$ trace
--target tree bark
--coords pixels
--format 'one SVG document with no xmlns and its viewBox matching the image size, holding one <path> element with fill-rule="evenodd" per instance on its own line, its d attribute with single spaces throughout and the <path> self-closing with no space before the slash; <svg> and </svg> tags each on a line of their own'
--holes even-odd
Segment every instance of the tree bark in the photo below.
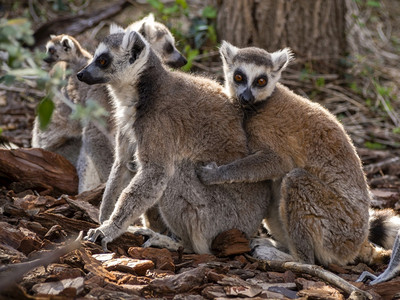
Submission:
<svg viewBox="0 0 400 300">
<path fill-rule="evenodd" d="M 227 0 L 219 0 L 218 5 L 217 32 L 221 40 L 226 40 L 239 47 L 254 46 L 263 48 L 270 52 L 286 47 L 291 47 L 297 57 L 309 60 L 322 60 L 328 63 L 336 63 L 339 57 L 345 55 L 347 46 L 345 33 L 346 21 L 345 23 L 346 7 L 345 0 L 335 0 L 331 1 L 319 0 L 262 0 L 239 0 L 235 1 Z"/>
</svg>

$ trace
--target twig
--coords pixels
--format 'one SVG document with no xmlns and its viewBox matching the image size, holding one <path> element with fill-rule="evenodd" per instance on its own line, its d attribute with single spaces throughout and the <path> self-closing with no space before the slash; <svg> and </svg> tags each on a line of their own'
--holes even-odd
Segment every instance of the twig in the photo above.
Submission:
<svg viewBox="0 0 400 300">
<path fill-rule="evenodd" d="M 0 85 L 0 89 L 8 91 L 16 92 L 20 93 L 24 93 L 36 95 L 40 97 L 44 97 L 45 95 L 46 94 L 41 91 L 38 91 L 38 90 L 15 87 L 12 87 L 1 84 Z"/>
<path fill-rule="evenodd" d="M 247 254 L 244 254 L 249 261 L 258 263 L 258 267 L 263 271 L 270 271 L 283 272 L 289 270 L 293 272 L 298 273 L 307 274 L 321 279 L 339 288 L 348 294 L 356 293 L 361 295 L 368 299 L 373 299 L 372 295 L 365 291 L 359 289 L 338 276 L 318 266 L 299 263 L 297 262 L 273 261 L 267 261 L 259 260 Z"/>
<path fill-rule="evenodd" d="M 51 253 L 42 254 L 40 258 L 30 261 L 15 264 L 11 264 L 0 267 L 0 291 L 5 290 L 14 283 L 22 278 L 24 274 L 33 269 L 40 266 L 46 266 L 68 253 L 79 248 L 81 246 L 81 242 L 83 234 L 83 231 L 81 231 L 78 236 L 76 240 L 70 243 L 66 242 L 66 245 L 62 247 L 55 250 Z"/>
</svg>

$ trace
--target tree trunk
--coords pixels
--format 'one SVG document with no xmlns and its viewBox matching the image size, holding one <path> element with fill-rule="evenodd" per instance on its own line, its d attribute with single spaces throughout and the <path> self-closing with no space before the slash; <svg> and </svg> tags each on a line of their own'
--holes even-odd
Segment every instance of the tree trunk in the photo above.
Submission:
<svg viewBox="0 0 400 300">
<path fill-rule="evenodd" d="M 346 51 L 345 21 L 346 9 L 345 0 L 315 0 L 311 1 L 307 0 L 239 0 L 235 1 L 227 0 L 220 0 L 218 10 L 217 29 L 220 40 L 226 40 L 239 47 L 254 46 L 263 48 L 270 52 L 285 47 L 291 47 L 297 58 L 304 59 L 320 60 L 327 63 L 336 63 L 339 57 L 345 55 Z"/>
</svg>

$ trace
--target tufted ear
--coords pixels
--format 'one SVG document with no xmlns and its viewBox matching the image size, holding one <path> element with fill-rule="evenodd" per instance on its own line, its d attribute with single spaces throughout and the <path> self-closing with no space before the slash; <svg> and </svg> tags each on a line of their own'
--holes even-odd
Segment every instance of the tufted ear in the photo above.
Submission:
<svg viewBox="0 0 400 300">
<path fill-rule="evenodd" d="M 233 60 L 233 58 L 237 53 L 239 49 L 228 42 L 226 41 L 222 41 L 222 44 L 219 50 L 222 60 L 224 64 L 232 64 Z"/>
<path fill-rule="evenodd" d="M 146 17 L 143 18 L 143 22 L 152 23 L 156 22 L 155 21 L 155 18 L 153 13 L 149 13 Z"/>
<path fill-rule="evenodd" d="M 65 52 L 69 52 L 74 49 L 75 49 L 75 45 L 74 43 L 69 36 L 63 36 L 61 40 L 61 44 Z"/>
<path fill-rule="evenodd" d="M 120 46 L 131 54 L 129 60 L 130 63 L 132 63 L 139 57 L 141 53 L 145 50 L 146 46 L 150 47 L 149 46 L 145 40 L 138 32 L 134 31 L 127 31 L 123 37 L 122 46 Z"/>
<path fill-rule="evenodd" d="M 110 35 L 113 34 L 120 33 L 124 33 L 125 31 L 122 27 L 114 23 L 113 22 L 110 26 Z"/>
<path fill-rule="evenodd" d="M 294 55 L 290 48 L 285 48 L 272 53 L 271 54 L 271 58 L 273 66 L 273 70 L 274 72 L 283 71 L 292 60 L 294 60 Z"/>
</svg>

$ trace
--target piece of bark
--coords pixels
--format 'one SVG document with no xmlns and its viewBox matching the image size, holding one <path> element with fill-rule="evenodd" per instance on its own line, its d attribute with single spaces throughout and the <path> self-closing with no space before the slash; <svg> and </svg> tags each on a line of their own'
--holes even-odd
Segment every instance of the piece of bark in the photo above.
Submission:
<svg viewBox="0 0 400 300">
<path fill-rule="evenodd" d="M 69 204 L 73 207 L 78 209 L 82 211 L 87 215 L 90 220 L 89 221 L 99 224 L 99 209 L 88 202 L 77 199 L 76 200 L 72 199 L 67 195 L 63 195 L 62 198 L 66 200 L 68 204 Z"/>
<path fill-rule="evenodd" d="M 214 253 L 218 256 L 221 257 L 240 254 L 245 253 L 250 251 L 249 241 L 243 232 L 242 232 L 237 229 L 232 229 L 221 233 L 213 240 L 211 248 Z"/>
<path fill-rule="evenodd" d="M 55 196 L 59 196 L 64 193 L 73 195 L 77 193 L 78 187 L 78 177 L 75 168 L 70 162 L 60 155 L 38 148 L 26 149 L 25 148 L 8 150 L 0 149 L 0 180 L 8 184 L 15 182 L 29 183 L 33 187 L 45 194 L 50 194 Z"/>
<path fill-rule="evenodd" d="M 0 290 L 1 290 L 19 280 L 27 272 L 39 266 L 46 266 L 51 263 L 58 259 L 62 256 L 80 247 L 83 234 L 80 233 L 76 240 L 68 243 L 64 246 L 44 255 L 37 259 L 29 261 L 16 264 L 5 265 L 0 267 Z"/>
<path fill-rule="evenodd" d="M 400 296 L 400 279 L 396 277 L 396 279 L 390 281 L 377 284 L 369 287 L 367 291 L 373 291 L 378 294 L 384 299 L 399 299 L 398 297 L 394 298 L 395 294 L 396 295 Z"/>
<path fill-rule="evenodd" d="M 187 271 L 177 275 L 163 278 L 157 278 L 152 281 L 145 289 L 146 290 L 153 291 L 160 294 L 167 293 L 182 293 L 187 292 L 195 288 L 200 286 L 205 283 L 206 279 L 206 275 L 207 269 L 203 267 L 199 267 L 192 270 Z"/>
<path fill-rule="evenodd" d="M 64 290 L 68 288 L 72 288 L 76 290 L 73 296 L 74 297 L 83 291 L 84 285 L 84 278 L 82 277 L 76 277 L 78 278 L 69 279 L 65 279 L 60 281 L 54 282 L 49 282 L 41 283 L 37 284 L 32 287 L 33 292 L 40 295 L 57 295 L 61 294 Z"/>
<path fill-rule="evenodd" d="M 104 262 L 103 261 L 103 266 L 109 271 L 118 271 L 126 273 L 130 273 L 136 275 L 143 276 L 145 275 L 147 270 L 152 269 L 154 268 L 154 264 L 153 261 L 149 260 L 141 260 L 123 257 L 119 258 L 112 259 Z"/>
<path fill-rule="evenodd" d="M 175 267 L 171 253 L 171 252 L 166 249 L 148 248 L 136 247 L 132 247 L 128 249 L 128 253 L 132 258 L 139 259 L 149 259 L 153 261 L 156 269 L 175 271 Z"/>
<path fill-rule="evenodd" d="M 325 285 L 324 287 L 314 287 L 304 290 L 298 292 L 298 296 L 303 297 L 306 299 L 325 300 L 343 300 L 344 298 L 342 294 L 340 293 L 335 289 L 329 286 Z"/>
<path fill-rule="evenodd" d="M 54 214 L 45 212 L 38 215 L 34 216 L 34 220 L 40 223 L 44 226 L 50 229 L 53 225 L 58 225 L 69 234 L 74 234 L 81 231 L 86 231 L 90 229 L 98 226 L 97 224 L 65 217 L 59 214 Z"/>
<path fill-rule="evenodd" d="M 96 207 L 99 207 L 101 202 L 102 198 L 105 188 L 105 184 L 101 184 L 103 185 L 100 185 L 94 189 L 87 191 L 81 193 L 75 196 L 71 196 L 70 198 L 87 202 Z"/>
<path fill-rule="evenodd" d="M 82 249 L 78 251 L 78 253 L 84 263 L 84 267 L 87 271 L 91 272 L 96 275 L 102 277 L 109 279 L 107 280 L 116 281 L 117 279 L 115 275 L 114 275 L 105 268 L 103 266 L 101 262 L 97 260 L 88 253 L 85 249 Z"/>
</svg>

